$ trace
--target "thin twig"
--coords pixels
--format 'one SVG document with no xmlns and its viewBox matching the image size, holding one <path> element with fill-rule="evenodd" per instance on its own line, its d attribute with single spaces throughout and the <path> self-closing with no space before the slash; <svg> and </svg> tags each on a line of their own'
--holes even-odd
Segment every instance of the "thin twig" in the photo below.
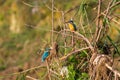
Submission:
<svg viewBox="0 0 120 80">
<path fill-rule="evenodd" d="M 38 80 L 40 79 L 36 79 L 30 76 L 25 76 L 28 78 L 32 80 Z"/>
<path fill-rule="evenodd" d="M 65 51 L 65 55 L 66 53 L 66 45 L 67 47 L 66 35 L 65 36 L 66 32 L 65 30 L 66 28 L 66 24 L 62 25 L 65 27 L 63 28 L 64 30 L 63 29 L 64 33 L 63 31 L 64 37 L 64 41 Z M 63 24 L 65 21 L 65 14 L 63 10 L 62 12 L 62 18 Z"/>
<path fill-rule="evenodd" d="M 96 25 L 97 27 L 96 26 L 97 30 L 96 28 L 95 36 L 94 36 L 96 40 L 94 41 L 97 42 L 99 38 L 99 36 L 98 36 L 102 28 L 99 27 L 101 27 L 100 24 L 100 19 L 101 7 L 101 2 L 103 1 L 99 0 L 98 8 L 97 19 Z"/>
<path fill-rule="evenodd" d="M 99 39 L 100 38 L 103 27 L 103 23 L 102 25 L 100 21 L 99 22 L 99 27 L 101 28 L 99 28 L 96 40 L 97 43 Z M 112 2 L 109 2 L 106 12 L 106 13 L 104 17 L 105 19 L 108 14 L 110 9 L 110 7 L 111 3 L 112 5 L 113 0 L 110 1 Z M 105 27 L 104 31 L 105 31 L 106 27 L 104 26 Z M 100 16 L 100 15 L 101 14 L 97 15 Z M 100 20 L 100 19 L 99 18 L 99 20 Z"/>
<path fill-rule="evenodd" d="M 51 80 L 50 71 L 49 67 L 48 60 L 46 60 L 47 67 L 48 75 L 49 80 Z"/>
<path fill-rule="evenodd" d="M 106 63 L 105 66 L 115 74 L 119 76 L 120 78 L 120 72 L 118 72 L 118 71 L 114 69 Z"/>
<path fill-rule="evenodd" d="M 74 45 L 74 33 L 72 31 L 72 48 Z"/>
<path fill-rule="evenodd" d="M 77 69 L 83 64 L 84 64 L 85 59 L 84 57 L 78 65 L 77 64 Z"/>
<path fill-rule="evenodd" d="M 56 72 L 51 69 L 50 68 L 50 72 L 51 72 L 57 75 L 58 77 L 59 75 L 60 74 Z"/>
<path fill-rule="evenodd" d="M 103 28 L 103 25 L 101 24 L 99 24 L 100 28 L 98 32 L 97 39 L 96 37 L 96 41 L 97 43 L 100 37 L 101 33 L 101 32 Z M 108 5 L 107 10 L 106 8 L 106 13 L 104 17 L 105 19 L 108 14 L 110 9 L 111 3 L 112 5 L 113 0 L 111 0 Z M 97 15 L 100 16 L 100 15 L 101 14 Z"/>
<path fill-rule="evenodd" d="M 85 11 L 87 22 L 89 27 L 88 27 L 90 31 L 91 34 L 92 32 L 92 31 L 90 27 L 91 27 L 89 21 L 86 8 L 85 7 Z M 92 34 L 91 35 L 92 40 L 94 38 Z"/>
<path fill-rule="evenodd" d="M 81 22 L 79 22 L 81 27 L 82 27 L 83 32 L 85 33 L 85 31 L 84 27 L 82 23 L 83 22 L 82 19 L 83 16 L 81 14 L 80 19 L 79 21 Z M 86 37 L 86 34 L 85 35 Z"/>
<path fill-rule="evenodd" d="M 110 8 L 110 7 L 113 2 L 113 0 L 111 0 L 108 5 L 107 9 L 106 10 L 106 15 L 104 16 L 106 19 L 107 14 L 108 15 Z"/>
<path fill-rule="evenodd" d="M 88 45 L 92 52 L 93 53 L 95 53 L 95 51 L 89 40 L 81 34 L 77 32 L 74 32 L 74 33 L 83 39 Z"/>
<path fill-rule="evenodd" d="M 115 77 L 114 80 L 117 80 L 117 76 L 115 72 L 114 75 Z"/>
<path fill-rule="evenodd" d="M 26 1 L 23 1 L 21 2 L 27 6 L 32 7 L 41 7 L 39 6 L 35 6 L 25 2 Z"/>
<path fill-rule="evenodd" d="M 44 0 L 43 1 L 43 2 L 46 8 L 47 8 L 51 11 L 56 12 L 62 12 L 54 6 L 53 5 L 53 9 L 47 4 L 46 4 Z"/>
<path fill-rule="evenodd" d="M 109 10 L 116 6 L 120 4 L 120 1 L 119 1 L 114 4 L 110 6 Z M 98 17 L 99 17 L 103 14 L 105 14 L 107 10 L 107 9 L 103 11 L 102 14 L 101 14 L 98 16 L 96 17 L 95 22 L 97 18 L 98 20 Z"/>
<path fill-rule="evenodd" d="M 72 11 L 77 8 L 79 8 L 80 5 L 75 6 L 74 8 L 72 8 L 65 12 L 65 14 L 66 14 Z"/>
<path fill-rule="evenodd" d="M 90 49 L 91 49 L 92 53 L 95 53 L 94 47 L 93 47 L 88 39 L 83 35 L 77 32 L 73 32 L 86 42 Z M 69 30 L 64 30 L 70 32 L 72 31 Z"/>
<path fill-rule="evenodd" d="M 120 25 L 120 22 L 116 20 L 110 16 L 107 15 L 106 17 L 108 18 L 119 25 Z M 105 15 L 105 13 L 100 13 L 103 15 Z"/>
<path fill-rule="evenodd" d="M 60 60 L 66 59 L 67 58 L 73 54 L 74 54 L 83 50 L 90 49 L 90 47 L 85 47 L 87 48 L 83 48 L 79 49 L 67 54 L 67 55 L 60 58 Z"/>
<path fill-rule="evenodd" d="M 120 1 L 117 2 L 113 5 L 110 7 L 110 9 L 120 4 Z"/>
<path fill-rule="evenodd" d="M 38 68 L 47 67 L 43 65 L 41 66 L 39 66 L 25 70 L 21 72 L 11 73 L 13 74 L 8 74 L 1 76 L 0 75 L 0 79 L 6 77 L 12 76 L 13 75 L 17 75 L 31 71 L 35 69 L 40 69 Z"/>
<path fill-rule="evenodd" d="M 52 0 L 52 45 L 53 47 L 53 43 L 54 41 L 53 42 L 54 36 L 54 32 L 53 34 L 54 26 L 54 0 Z"/>
<path fill-rule="evenodd" d="M 101 24 L 98 32 L 98 34 L 96 40 L 97 43 L 99 39 L 101 34 L 102 28 L 103 28 Z"/>
</svg>

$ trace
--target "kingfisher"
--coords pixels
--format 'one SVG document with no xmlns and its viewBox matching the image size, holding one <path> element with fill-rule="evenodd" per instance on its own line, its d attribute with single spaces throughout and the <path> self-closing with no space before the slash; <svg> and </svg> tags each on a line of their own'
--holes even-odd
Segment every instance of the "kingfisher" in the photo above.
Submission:
<svg viewBox="0 0 120 80">
<path fill-rule="evenodd" d="M 46 48 L 42 56 L 42 62 L 43 62 L 47 59 L 50 54 L 50 52 L 51 48 Z"/>
<path fill-rule="evenodd" d="M 72 32 L 77 30 L 77 28 L 75 24 L 72 19 L 67 22 L 65 22 L 69 24 L 68 25 L 69 28 Z"/>
</svg>

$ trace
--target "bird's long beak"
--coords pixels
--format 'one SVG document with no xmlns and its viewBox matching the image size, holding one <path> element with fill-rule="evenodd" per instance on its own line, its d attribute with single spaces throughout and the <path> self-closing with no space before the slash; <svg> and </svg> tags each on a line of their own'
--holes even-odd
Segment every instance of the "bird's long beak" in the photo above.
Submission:
<svg viewBox="0 0 120 80">
<path fill-rule="evenodd" d="M 68 21 L 66 22 L 65 23 L 65 24 L 70 22 Z"/>
</svg>

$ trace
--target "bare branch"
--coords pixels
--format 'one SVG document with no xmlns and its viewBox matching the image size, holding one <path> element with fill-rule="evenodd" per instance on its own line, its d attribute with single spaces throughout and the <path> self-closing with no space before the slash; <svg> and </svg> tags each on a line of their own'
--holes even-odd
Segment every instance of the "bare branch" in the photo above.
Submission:
<svg viewBox="0 0 120 80">
<path fill-rule="evenodd" d="M 12 76 L 13 75 L 17 75 L 31 71 L 37 69 L 41 68 L 46 67 L 45 65 L 42 65 L 35 67 L 25 70 L 21 72 L 12 73 L 12 74 L 1 75 L 0 78 L 0 79 L 6 77 Z"/>
<path fill-rule="evenodd" d="M 105 66 L 115 74 L 119 76 L 120 78 L 120 72 L 118 72 L 118 71 L 114 69 L 106 63 Z"/>
<path fill-rule="evenodd" d="M 95 40 L 96 38 L 95 42 L 97 42 L 99 38 L 99 37 L 102 27 L 100 24 L 100 19 L 101 9 L 101 5 L 102 1 L 100 0 L 99 1 L 98 8 L 97 19 L 96 24 L 97 28 L 96 26 L 96 30 L 94 38 Z"/>
<path fill-rule="evenodd" d="M 38 80 L 40 79 L 36 79 L 30 76 L 25 76 L 28 78 L 32 80 Z"/>
<path fill-rule="evenodd" d="M 92 52 L 93 53 L 95 53 L 95 51 L 89 40 L 81 34 L 77 32 L 74 32 L 74 33 L 83 39 L 88 45 Z"/>
<path fill-rule="evenodd" d="M 48 60 L 46 60 L 47 67 L 48 75 L 49 80 L 51 80 L 50 72 L 49 63 L 48 65 Z"/>
<path fill-rule="evenodd" d="M 87 48 L 82 48 L 74 51 L 70 53 L 68 53 L 68 55 L 61 57 L 60 60 L 62 60 L 67 58 L 73 54 L 74 54 L 83 50 L 90 49 L 90 47 L 85 47 Z"/>
<path fill-rule="evenodd" d="M 119 22 L 113 18 L 107 15 L 107 19 L 108 18 L 119 25 L 120 25 L 120 22 Z M 105 13 L 102 13 L 102 15 L 105 15 Z"/>
</svg>

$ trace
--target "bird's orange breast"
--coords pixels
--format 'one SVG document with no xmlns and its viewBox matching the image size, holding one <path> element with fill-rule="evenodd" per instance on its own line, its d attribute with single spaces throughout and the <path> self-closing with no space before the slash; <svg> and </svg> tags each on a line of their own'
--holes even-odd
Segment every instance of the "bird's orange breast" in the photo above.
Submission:
<svg viewBox="0 0 120 80">
<path fill-rule="evenodd" d="M 68 25 L 70 30 L 73 31 L 75 31 L 74 27 L 70 22 Z"/>
</svg>

